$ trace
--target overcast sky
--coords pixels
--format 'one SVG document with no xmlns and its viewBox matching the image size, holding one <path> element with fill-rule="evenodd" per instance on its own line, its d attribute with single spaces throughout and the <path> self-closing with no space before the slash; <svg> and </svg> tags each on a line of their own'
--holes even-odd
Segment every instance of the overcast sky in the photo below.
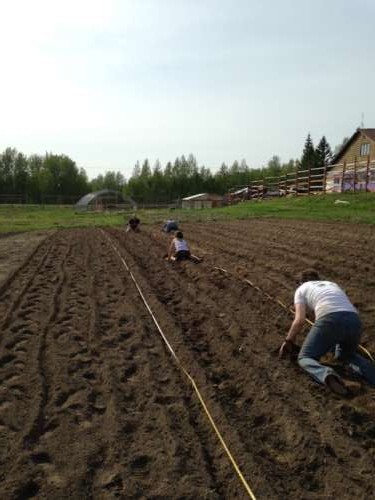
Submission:
<svg viewBox="0 0 375 500">
<path fill-rule="evenodd" d="M 251 167 L 261 167 L 276 153 L 283 161 L 300 156 L 307 133 L 311 133 L 315 144 L 324 133 L 333 147 L 360 126 L 362 111 L 366 128 L 375 127 L 375 57 L 375 0 L 128 0 L 0 0 L 0 152 L 10 145 L 27 154 L 51 152 L 67 154 L 92 177 L 106 170 L 119 170 L 128 178 L 136 161 L 150 160 L 151 166 L 158 158 L 162 164 L 184 154 L 194 153 L 199 163 L 215 170 L 224 161 L 228 164 L 244 158 Z"/>
</svg>

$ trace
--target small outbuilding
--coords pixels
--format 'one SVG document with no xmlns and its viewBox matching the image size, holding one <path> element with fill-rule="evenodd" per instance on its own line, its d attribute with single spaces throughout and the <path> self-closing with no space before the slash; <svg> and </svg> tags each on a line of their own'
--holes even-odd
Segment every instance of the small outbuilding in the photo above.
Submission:
<svg viewBox="0 0 375 500">
<path fill-rule="evenodd" d="M 95 211 L 112 210 L 128 208 L 136 208 L 135 202 L 130 198 L 126 197 L 119 191 L 108 189 L 104 189 L 102 190 L 86 194 L 75 204 L 75 211 Z"/>
<path fill-rule="evenodd" d="M 219 207 L 223 205 L 223 196 L 215 194 L 202 193 L 187 197 L 182 199 L 182 208 L 196 209 L 209 208 Z"/>
</svg>

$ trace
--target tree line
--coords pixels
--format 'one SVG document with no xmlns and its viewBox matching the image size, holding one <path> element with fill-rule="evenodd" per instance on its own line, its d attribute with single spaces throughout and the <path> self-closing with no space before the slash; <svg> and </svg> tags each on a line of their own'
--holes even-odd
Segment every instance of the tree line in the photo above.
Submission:
<svg viewBox="0 0 375 500">
<path fill-rule="evenodd" d="M 140 203 L 166 202 L 201 192 L 208 192 L 220 194 L 226 194 L 230 188 L 248 185 L 252 182 L 261 180 L 267 177 L 279 177 L 291 172 L 316 168 L 323 170 L 331 161 L 333 156 L 330 146 L 324 135 L 315 149 L 310 133 L 308 134 L 302 154 L 301 159 L 291 159 L 286 163 L 282 163 L 279 157 L 275 155 L 268 161 L 267 166 L 260 168 L 250 168 L 244 159 L 240 161 L 234 161 L 232 165 L 222 163 L 219 169 L 214 173 L 209 169 L 203 166 L 199 166 L 195 157 L 191 153 L 188 157 L 182 156 L 176 159 L 173 164 L 169 162 L 162 168 L 158 160 L 151 169 L 148 159 L 144 160 L 142 166 L 138 161 L 133 170 L 132 174 L 125 187 L 125 193 Z"/>
<path fill-rule="evenodd" d="M 168 162 L 163 169 L 158 161 L 151 167 L 147 159 L 141 164 L 136 164 L 124 192 L 139 202 L 143 203 L 166 202 L 202 192 L 225 194 L 232 187 L 247 185 L 253 181 L 262 179 L 266 176 L 278 176 L 296 168 L 296 160 L 291 160 L 287 163 L 282 164 L 278 156 L 274 156 L 264 168 L 250 168 L 245 160 L 234 161 L 232 165 L 222 163 L 219 169 L 214 173 L 204 166 L 199 166 L 194 155 L 190 154 L 187 158 L 183 155 L 177 158 L 173 163 Z"/>
<path fill-rule="evenodd" d="M 59 155 L 47 153 L 43 156 L 39 155 L 27 156 L 13 148 L 8 147 L 0 156 L 0 201 L 2 194 L 5 202 L 10 195 L 21 195 L 25 201 L 32 203 L 46 203 L 50 202 L 67 203 L 72 203 L 88 192 L 105 188 L 116 189 L 122 191 L 125 186 L 125 177 L 119 172 L 113 172 L 109 171 L 89 182 L 86 171 L 82 168 L 78 168 L 75 162 L 66 155 Z"/>
<path fill-rule="evenodd" d="M 235 161 L 230 165 L 222 163 L 215 173 L 205 166 L 199 166 L 194 154 L 176 158 L 174 162 L 168 162 L 163 168 L 158 159 L 152 167 L 148 159 L 136 163 L 127 182 L 121 172 L 107 171 L 90 181 L 84 168 L 78 168 L 75 162 L 67 156 L 47 153 L 43 156 L 39 155 L 27 156 L 13 148 L 7 148 L 0 156 L 0 195 L 22 195 L 25 201 L 32 203 L 45 203 L 51 201 L 61 203 L 73 203 L 86 193 L 107 188 L 117 190 L 132 198 L 139 203 L 165 203 L 197 193 L 206 192 L 225 194 L 230 188 L 247 185 L 254 181 L 260 180 L 266 177 L 278 177 L 292 171 L 323 167 L 331 162 L 332 154 L 331 149 L 324 135 L 315 149 L 310 134 L 306 140 L 301 159 L 292 159 L 284 164 L 275 154 L 263 168 L 250 168 L 245 160 Z"/>
</svg>

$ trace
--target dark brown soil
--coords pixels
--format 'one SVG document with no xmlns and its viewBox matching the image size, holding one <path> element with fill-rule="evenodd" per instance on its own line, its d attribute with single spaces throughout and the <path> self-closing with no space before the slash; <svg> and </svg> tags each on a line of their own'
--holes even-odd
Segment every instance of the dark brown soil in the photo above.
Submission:
<svg viewBox="0 0 375 500">
<path fill-rule="evenodd" d="M 23 233 L 0 233 L 0 285 L 8 276 L 11 272 L 22 264 L 25 260 L 34 250 L 39 243 L 47 236 L 48 232 L 34 231 L 35 232 Z"/>
<path fill-rule="evenodd" d="M 290 324 L 291 316 L 282 307 L 242 280 L 249 279 L 272 296 L 290 304 L 293 298 L 296 271 L 314 266 L 326 277 L 342 285 L 359 308 L 366 327 L 362 344 L 375 353 L 375 266 L 373 256 L 375 232 L 371 227 L 336 224 L 255 220 L 222 224 L 187 224 L 182 228 L 193 252 L 205 258 L 201 265 L 188 262 L 170 264 L 162 259 L 170 239 L 154 227 L 144 227 L 140 234 L 130 234 L 118 229 L 60 231 L 47 237 L 7 281 L 0 296 L 1 345 L 0 350 L 0 498 L 99 499 L 126 498 L 155 499 L 221 499 L 248 498 L 188 382 L 166 348 L 127 271 L 106 237 L 110 237 L 131 269 L 159 323 L 184 366 L 195 379 L 220 430 L 258 499 L 372 498 L 374 493 L 375 438 L 375 405 L 372 389 L 363 384 L 355 397 L 344 401 L 313 382 L 290 360 L 278 361 L 277 350 Z M 214 267 L 223 267 L 231 272 L 227 275 Z"/>
</svg>

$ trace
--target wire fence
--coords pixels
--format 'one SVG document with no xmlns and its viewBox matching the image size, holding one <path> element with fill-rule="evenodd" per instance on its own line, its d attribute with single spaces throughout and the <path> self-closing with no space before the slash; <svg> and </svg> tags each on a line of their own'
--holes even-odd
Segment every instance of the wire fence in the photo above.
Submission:
<svg viewBox="0 0 375 500">
<path fill-rule="evenodd" d="M 0 194 L 0 204 L 24 204 L 47 205 L 74 205 L 81 197 L 81 195 L 59 195 L 47 194 L 41 195 L 38 203 L 26 194 Z"/>
</svg>

